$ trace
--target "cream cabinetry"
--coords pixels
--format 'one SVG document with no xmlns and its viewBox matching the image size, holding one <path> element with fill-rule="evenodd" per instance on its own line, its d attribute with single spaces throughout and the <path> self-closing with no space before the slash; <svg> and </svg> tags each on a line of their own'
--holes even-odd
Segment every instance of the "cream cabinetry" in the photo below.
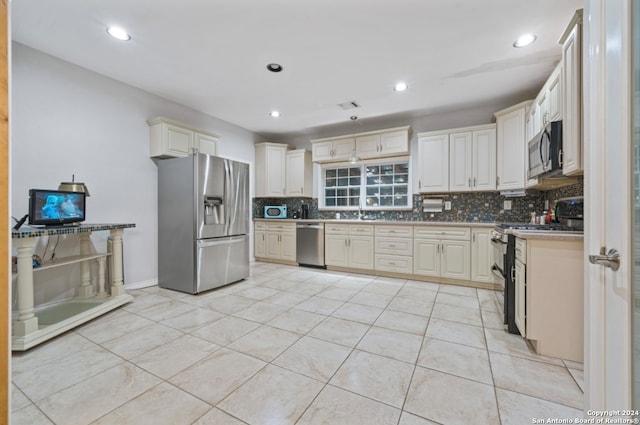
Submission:
<svg viewBox="0 0 640 425">
<path fill-rule="evenodd" d="M 285 181 L 285 192 L 286 196 L 312 197 L 313 174 L 311 158 L 311 152 L 303 149 L 291 150 L 286 152 Z"/>
<path fill-rule="evenodd" d="M 413 274 L 413 230 L 412 226 L 387 225 L 375 225 L 375 269 L 377 270 L 408 274 Z"/>
<path fill-rule="evenodd" d="M 560 40 L 562 47 L 562 100 L 564 117 L 563 124 L 563 173 L 567 175 L 582 174 L 583 170 L 582 127 L 583 110 L 582 103 L 582 8 L 576 13 Z"/>
<path fill-rule="evenodd" d="M 449 132 L 443 133 L 423 133 L 418 135 L 418 147 L 419 191 L 422 193 L 432 193 L 445 192 L 449 191 Z"/>
<path fill-rule="evenodd" d="M 401 156 L 409 154 L 409 126 L 354 134 L 347 136 L 341 136 L 330 138 L 312 140 L 313 152 L 312 158 L 313 162 L 334 162 L 347 161 L 354 151 L 359 158 L 364 159 L 380 158 L 394 156 Z"/>
<path fill-rule="evenodd" d="M 254 222 L 254 257 L 259 258 L 266 257 L 266 224 L 263 222 Z"/>
<path fill-rule="evenodd" d="M 198 152 L 210 155 L 216 155 L 217 151 L 218 136 L 188 126 L 179 122 L 162 117 L 159 117 L 152 120 L 147 121 L 150 132 L 150 157 L 157 158 L 184 157 L 194 152 Z"/>
<path fill-rule="evenodd" d="M 515 279 L 515 312 L 516 324 L 522 335 L 531 342 L 536 352 L 543 355 L 582 362 L 584 346 L 583 332 L 579 331 L 584 327 L 584 307 L 583 268 L 584 261 L 583 240 L 578 238 L 570 240 L 548 240 L 532 237 L 526 239 L 516 238 L 516 260 L 513 272 Z"/>
<path fill-rule="evenodd" d="M 473 228 L 471 231 L 471 280 L 477 282 L 483 282 L 488 283 L 493 281 L 491 273 L 491 268 L 494 262 L 492 257 L 493 251 L 491 244 L 491 229 L 485 228 Z"/>
<path fill-rule="evenodd" d="M 414 226 L 414 274 L 462 280 L 469 280 L 471 267 L 470 254 L 471 250 L 470 241 L 470 228 L 464 227 L 458 227 Z"/>
<path fill-rule="evenodd" d="M 341 138 L 335 138 L 330 140 L 318 141 L 312 141 L 312 158 L 313 162 L 334 162 L 347 161 L 355 149 L 355 137 L 343 137 Z"/>
<path fill-rule="evenodd" d="M 374 266 L 374 225 L 333 223 L 325 225 L 325 262 L 327 266 L 333 266 L 373 270 Z"/>
<path fill-rule="evenodd" d="M 281 197 L 285 196 L 286 157 L 289 146 L 285 144 L 267 143 L 255 144 L 255 189 L 256 197 Z"/>
<path fill-rule="evenodd" d="M 291 262 L 295 262 L 296 258 L 296 230 L 295 223 L 275 223 L 267 222 L 265 225 L 265 257 L 276 260 L 281 260 Z"/>
<path fill-rule="evenodd" d="M 449 137 L 449 191 L 488 191 L 496 189 L 496 128 L 494 124 L 474 128 L 467 131 L 451 133 Z"/>
<path fill-rule="evenodd" d="M 496 181 L 498 190 L 516 190 L 525 188 L 526 166 L 525 160 L 526 156 L 528 142 L 525 137 L 525 120 L 532 102 L 526 101 L 495 113 L 496 120 L 497 142 L 497 172 Z"/>
</svg>

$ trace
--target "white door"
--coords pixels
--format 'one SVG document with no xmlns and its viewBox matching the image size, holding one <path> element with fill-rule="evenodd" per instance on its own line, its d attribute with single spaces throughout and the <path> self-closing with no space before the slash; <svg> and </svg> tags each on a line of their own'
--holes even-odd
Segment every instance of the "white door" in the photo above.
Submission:
<svg viewBox="0 0 640 425">
<path fill-rule="evenodd" d="M 637 173 L 640 168 L 638 153 L 638 119 L 634 124 L 631 110 L 638 116 L 638 87 L 632 85 L 632 75 L 638 82 L 638 57 L 632 58 L 631 53 L 637 54 L 640 48 L 637 41 L 632 45 L 631 32 L 640 32 L 638 14 L 639 0 L 586 0 L 584 13 L 585 43 L 583 68 L 584 84 L 585 199 L 587 208 L 585 226 L 585 255 L 600 255 L 601 248 L 605 255 L 613 249 L 619 251 L 619 270 L 586 261 L 585 268 L 585 410 L 639 409 L 637 376 L 639 365 L 632 351 L 640 342 L 631 332 L 633 319 L 632 274 L 635 259 L 640 257 L 638 250 L 633 252 L 633 239 L 638 246 L 638 219 L 633 223 L 634 211 L 638 211 L 638 180 Z M 637 275 L 634 283 L 636 294 L 640 287 Z M 632 2 L 635 12 L 631 13 Z"/>
<path fill-rule="evenodd" d="M 304 151 L 299 150 L 294 153 L 290 152 L 286 152 L 285 182 L 286 180 L 285 191 L 287 196 L 302 196 L 303 194 L 305 163 Z"/>
<path fill-rule="evenodd" d="M 473 177 L 472 184 L 474 190 L 479 190 L 483 191 L 496 189 L 496 129 L 486 129 L 473 132 L 472 153 L 473 163 L 472 167 L 473 171 Z"/>
<path fill-rule="evenodd" d="M 444 192 L 449 191 L 449 134 L 435 136 L 421 137 L 418 141 L 420 178 L 419 179 L 419 192 Z"/>
<path fill-rule="evenodd" d="M 326 265 L 347 267 L 348 265 L 347 237 L 342 235 L 330 235 L 325 235 L 325 261 Z"/>
<path fill-rule="evenodd" d="M 352 267 L 373 270 L 374 266 L 374 245 L 372 237 L 362 236 L 349 236 L 349 266 Z"/>
<path fill-rule="evenodd" d="M 472 190 L 472 132 L 463 132 L 459 133 L 451 133 L 449 136 L 449 190 L 454 191 L 468 191 Z"/>
<path fill-rule="evenodd" d="M 441 277 L 464 280 L 470 280 L 470 241 L 463 241 L 443 240 L 440 245 L 441 259 Z"/>
<path fill-rule="evenodd" d="M 429 276 L 440 276 L 440 241 L 435 239 L 414 239 L 414 274 Z"/>
</svg>

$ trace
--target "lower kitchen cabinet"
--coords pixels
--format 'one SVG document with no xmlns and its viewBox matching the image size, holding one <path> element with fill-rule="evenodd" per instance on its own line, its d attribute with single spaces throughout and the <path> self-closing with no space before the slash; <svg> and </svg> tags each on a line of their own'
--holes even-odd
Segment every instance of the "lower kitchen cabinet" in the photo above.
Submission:
<svg viewBox="0 0 640 425">
<path fill-rule="evenodd" d="M 515 276 L 514 283 L 515 291 L 515 322 L 518 329 L 523 337 L 526 337 L 526 266 L 518 259 L 516 259 L 514 272 Z"/>
<path fill-rule="evenodd" d="M 254 226 L 254 257 L 266 257 L 266 244 L 265 223 L 261 222 L 256 222 Z"/>
<path fill-rule="evenodd" d="M 264 257 L 271 259 L 292 262 L 296 262 L 296 230 L 295 223 L 265 223 L 265 230 Z M 255 248 L 262 249 L 259 245 L 258 236 L 259 231 L 256 231 L 256 235 Z M 254 256 L 258 257 L 257 252 Z"/>
<path fill-rule="evenodd" d="M 414 226 L 414 274 L 461 280 L 470 280 L 471 260 L 470 229 L 463 227 L 426 227 Z"/>
<path fill-rule="evenodd" d="M 388 225 L 375 225 L 375 270 L 397 273 L 409 274 L 413 274 L 413 231 L 412 226 Z"/>
<path fill-rule="evenodd" d="M 373 225 L 345 224 L 333 224 L 325 226 L 325 262 L 327 266 L 332 266 L 365 269 L 373 270 L 374 266 L 374 240 L 373 236 L 374 232 Z"/>
<path fill-rule="evenodd" d="M 493 281 L 491 272 L 491 268 L 494 262 L 492 256 L 493 251 L 491 244 L 491 229 L 485 228 L 473 228 L 471 231 L 471 280 L 477 282 L 483 282 L 488 283 Z"/>
</svg>

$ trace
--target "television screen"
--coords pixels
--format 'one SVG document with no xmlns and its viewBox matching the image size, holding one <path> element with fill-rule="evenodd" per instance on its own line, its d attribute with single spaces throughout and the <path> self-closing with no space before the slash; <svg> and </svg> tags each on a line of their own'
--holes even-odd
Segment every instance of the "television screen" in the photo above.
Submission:
<svg viewBox="0 0 640 425">
<path fill-rule="evenodd" d="M 30 189 L 29 193 L 30 197 L 29 208 L 29 224 L 34 225 L 62 225 L 77 222 L 85 221 L 85 194 L 83 193 L 52 190 Z"/>
</svg>

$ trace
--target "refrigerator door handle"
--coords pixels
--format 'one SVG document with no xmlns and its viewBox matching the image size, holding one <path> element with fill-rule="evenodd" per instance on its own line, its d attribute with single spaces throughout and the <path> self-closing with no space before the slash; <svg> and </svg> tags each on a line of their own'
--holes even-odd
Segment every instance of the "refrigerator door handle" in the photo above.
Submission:
<svg viewBox="0 0 640 425">
<path fill-rule="evenodd" d="M 244 243 L 246 236 L 239 236 L 237 237 L 231 237 L 217 238 L 206 240 L 199 240 L 197 244 L 198 248 L 204 248 L 211 247 L 219 245 Z"/>
</svg>

